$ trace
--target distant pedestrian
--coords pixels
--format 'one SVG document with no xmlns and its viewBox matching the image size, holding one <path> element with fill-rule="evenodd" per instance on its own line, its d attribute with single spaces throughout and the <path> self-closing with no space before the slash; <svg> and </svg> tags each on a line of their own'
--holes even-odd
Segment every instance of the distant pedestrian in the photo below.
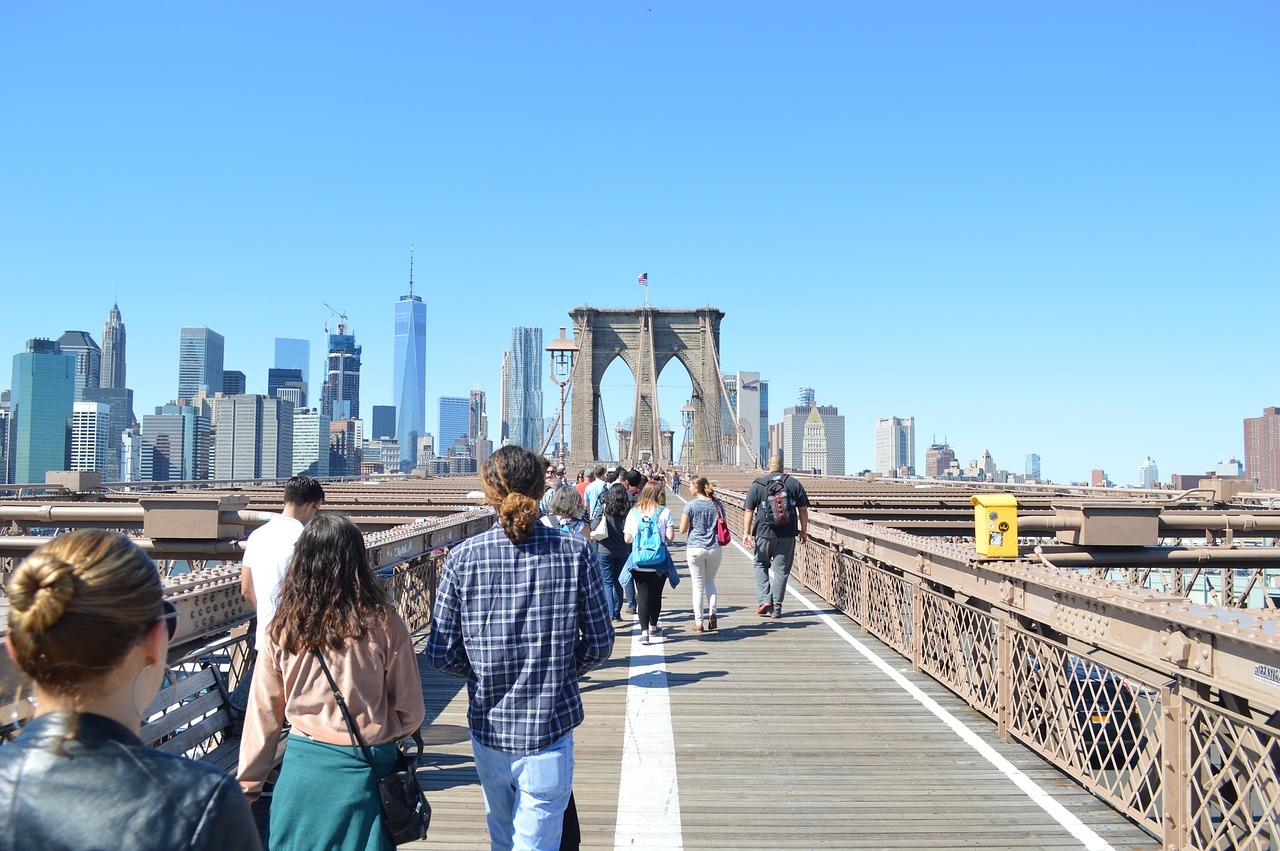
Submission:
<svg viewBox="0 0 1280 851">
<path fill-rule="evenodd" d="M 717 592 L 715 578 L 722 559 L 722 549 L 717 540 L 716 533 L 717 520 L 724 512 L 723 506 L 714 496 L 714 489 L 705 477 L 696 477 L 691 484 L 692 497 L 686 504 L 680 523 L 679 532 L 686 535 L 686 558 L 691 578 L 695 633 L 704 630 L 704 610 L 708 613 L 706 629 L 717 630 Z"/>
<path fill-rule="evenodd" d="M 502 447 L 484 463 L 480 474 L 487 503 L 497 508 L 498 524 L 452 548 L 441 573 L 426 650 L 427 661 L 436 669 L 468 680 L 468 717 L 476 769 L 482 787 L 492 849 L 556 849 L 560 844 L 572 784 L 574 729 L 584 718 L 578 678 L 609 658 L 614 640 L 607 596 L 588 541 L 552 530 L 538 522 L 537 498 L 544 485 L 540 457 L 519 446 Z"/>
<path fill-rule="evenodd" d="M 553 492 L 548 502 L 548 512 L 540 518 L 542 523 L 551 528 L 588 538 L 590 531 L 584 518 L 583 506 L 576 489 L 572 487 L 561 487 Z"/>
<path fill-rule="evenodd" d="M 623 537 L 632 547 L 631 557 L 624 571 L 624 577 L 629 573 L 634 580 L 637 606 L 641 631 L 640 641 L 645 644 L 662 634 L 658 622 L 661 615 L 663 587 L 669 577 L 674 585 L 678 582 L 666 544 L 673 540 L 675 531 L 670 511 L 659 503 L 661 485 L 652 482 L 645 485 L 635 506 L 627 516 Z M 665 555 L 661 562 L 637 562 L 639 546 L 644 542 L 646 528 L 650 524 L 654 525 Z"/>
<path fill-rule="evenodd" d="M 744 546 L 753 551 L 758 606 L 757 614 L 780 620 L 788 580 L 794 558 L 796 539 L 802 544 L 807 543 L 809 498 L 799 480 L 784 473 L 782 457 L 774 454 L 769 461 L 770 473 L 755 480 L 748 490 L 744 502 Z"/>
<path fill-rule="evenodd" d="M 605 465 L 597 465 L 590 473 L 591 480 L 586 487 L 583 495 L 585 508 L 589 518 L 596 518 L 598 511 L 598 503 L 609 483 L 605 481 L 606 473 Z"/>
</svg>

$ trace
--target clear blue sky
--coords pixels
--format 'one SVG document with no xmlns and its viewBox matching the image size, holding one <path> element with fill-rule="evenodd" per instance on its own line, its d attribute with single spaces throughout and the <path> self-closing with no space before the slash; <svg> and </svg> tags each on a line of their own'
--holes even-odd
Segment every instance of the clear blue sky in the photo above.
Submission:
<svg viewBox="0 0 1280 851">
<path fill-rule="evenodd" d="M 1148 453 L 1169 473 L 1203 471 L 1243 449 L 1242 419 L 1280 401 L 1274 341 L 1280 294 L 1280 5 L 1273 2 L 795 3 L 594 0 L 544 3 L 9 3 L 0 8 L 0 352 L 6 360 L 30 337 L 101 328 L 116 293 L 128 328 L 129 376 L 140 415 L 176 393 L 178 326 L 203 323 L 227 336 L 226 368 L 247 372 L 251 391 L 263 392 L 275 335 L 311 338 L 316 383 L 328 303 L 345 311 L 365 351 L 362 404 L 391 403 L 392 304 L 405 287 L 409 243 L 417 243 L 416 282 L 429 307 L 428 400 L 483 386 L 496 424 L 499 365 L 513 325 L 541 325 L 549 338 L 574 306 L 629 307 L 644 301 L 635 276 L 648 271 L 654 305 L 724 309 L 722 363 L 726 370 L 759 370 L 769 382 L 775 422 L 803 384 L 846 415 L 849 470 L 871 466 L 875 417 L 915 415 L 919 465 L 931 436 L 947 438 L 963 462 L 989 448 L 1002 468 L 1021 470 L 1026 452 L 1040 453 L 1046 476 L 1082 480 L 1094 466 L 1127 483 Z M 621 366 L 606 376 L 605 411 L 614 422 L 628 413 L 633 385 Z M 690 382 L 677 364 L 662 375 L 661 408 L 674 421 Z"/>
</svg>

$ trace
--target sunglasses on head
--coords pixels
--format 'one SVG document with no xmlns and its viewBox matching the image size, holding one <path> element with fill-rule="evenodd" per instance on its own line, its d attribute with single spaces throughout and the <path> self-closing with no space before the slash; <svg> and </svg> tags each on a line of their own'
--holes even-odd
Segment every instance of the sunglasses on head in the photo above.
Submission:
<svg viewBox="0 0 1280 851">
<path fill-rule="evenodd" d="M 156 620 L 164 620 L 168 635 L 168 639 L 172 641 L 176 633 L 179 612 L 175 604 L 166 598 L 162 600 L 163 613 Z"/>
</svg>

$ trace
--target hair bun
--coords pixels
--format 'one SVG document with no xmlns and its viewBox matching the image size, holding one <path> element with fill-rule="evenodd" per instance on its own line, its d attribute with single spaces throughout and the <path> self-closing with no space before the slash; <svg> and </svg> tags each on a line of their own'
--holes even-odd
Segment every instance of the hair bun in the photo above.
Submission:
<svg viewBox="0 0 1280 851">
<path fill-rule="evenodd" d="M 12 609 L 22 619 L 22 628 L 29 632 L 42 632 L 56 625 L 63 617 L 75 596 L 76 584 L 72 565 L 55 556 L 47 554 L 37 554 L 27 559 L 15 574 L 9 585 L 7 592 Z"/>
</svg>

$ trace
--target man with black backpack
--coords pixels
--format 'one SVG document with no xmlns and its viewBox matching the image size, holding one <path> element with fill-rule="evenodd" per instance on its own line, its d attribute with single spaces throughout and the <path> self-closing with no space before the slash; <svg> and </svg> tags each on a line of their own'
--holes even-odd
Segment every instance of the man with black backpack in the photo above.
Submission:
<svg viewBox="0 0 1280 851">
<path fill-rule="evenodd" d="M 754 481 L 746 494 L 744 505 L 744 546 L 753 551 L 759 615 L 779 620 L 794 555 L 796 539 L 802 544 L 807 542 L 809 500 L 806 491 L 798 480 L 784 473 L 782 458 L 776 454 L 769 459 L 769 474 Z"/>
</svg>

